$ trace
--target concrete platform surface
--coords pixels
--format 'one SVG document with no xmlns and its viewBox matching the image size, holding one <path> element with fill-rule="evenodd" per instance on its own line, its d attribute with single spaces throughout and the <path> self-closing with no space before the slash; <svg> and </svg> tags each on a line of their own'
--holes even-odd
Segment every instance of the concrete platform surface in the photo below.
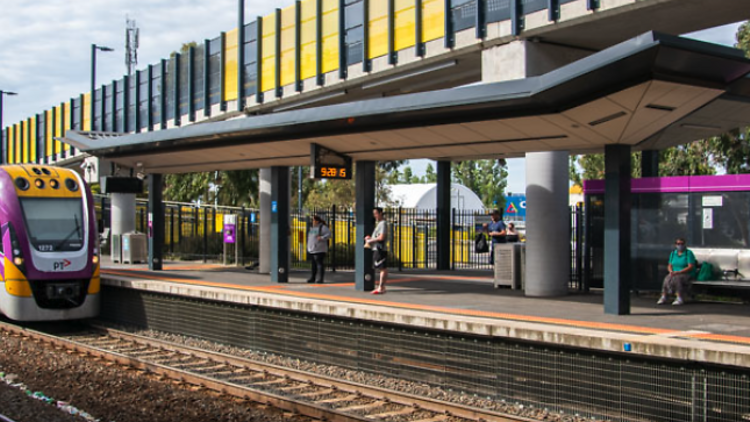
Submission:
<svg viewBox="0 0 750 422">
<path fill-rule="evenodd" d="M 271 284 L 270 276 L 236 267 L 187 263 L 168 263 L 162 272 L 151 272 L 142 266 L 107 265 L 101 270 L 105 285 L 328 315 L 472 334 L 501 337 L 573 347 L 744 367 L 750 367 L 750 306 L 730 303 L 689 303 L 683 306 L 657 306 L 655 297 L 632 296 L 632 314 L 627 316 L 604 315 L 601 292 L 577 293 L 557 298 L 526 298 L 520 290 L 495 289 L 486 273 L 456 272 L 393 272 L 385 295 L 376 295 L 355 290 L 353 272 L 327 273 L 326 284 L 307 284 L 307 272 L 291 272 L 288 284 Z"/>
</svg>

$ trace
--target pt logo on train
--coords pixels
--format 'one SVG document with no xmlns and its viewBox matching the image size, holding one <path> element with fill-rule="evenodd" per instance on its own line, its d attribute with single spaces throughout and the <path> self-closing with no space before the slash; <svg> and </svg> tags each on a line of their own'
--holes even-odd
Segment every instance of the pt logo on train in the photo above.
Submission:
<svg viewBox="0 0 750 422">
<path fill-rule="evenodd" d="M 57 261 L 53 263 L 53 269 L 56 271 L 61 271 L 68 267 L 71 263 L 69 260 L 65 259 L 61 261 Z"/>
</svg>

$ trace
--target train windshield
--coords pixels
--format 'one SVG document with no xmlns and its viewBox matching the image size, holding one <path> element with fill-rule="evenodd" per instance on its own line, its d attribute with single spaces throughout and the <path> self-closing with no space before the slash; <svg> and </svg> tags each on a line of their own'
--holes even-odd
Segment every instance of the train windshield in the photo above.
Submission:
<svg viewBox="0 0 750 422">
<path fill-rule="evenodd" d="M 79 250 L 83 247 L 85 230 L 82 212 L 82 199 L 54 198 L 21 198 L 21 205 L 29 235 L 30 241 L 35 248 L 42 252 L 65 251 L 74 251 Z"/>
</svg>

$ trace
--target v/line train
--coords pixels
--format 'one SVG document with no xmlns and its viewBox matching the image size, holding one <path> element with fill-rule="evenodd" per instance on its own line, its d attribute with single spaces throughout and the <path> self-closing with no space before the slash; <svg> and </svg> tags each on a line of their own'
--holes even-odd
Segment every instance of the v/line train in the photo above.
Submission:
<svg viewBox="0 0 750 422">
<path fill-rule="evenodd" d="M 11 165 L 0 167 L 0 231 L 2 235 L 0 250 L 2 265 L 2 285 L 0 289 L 0 313 L 14 320 L 29 321 L 81 319 L 96 316 L 99 310 L 100 272 L 98 241 L 93 198 L 86 184 L 76 172 L 67 169 L 40 165 Z"/>
</svg>

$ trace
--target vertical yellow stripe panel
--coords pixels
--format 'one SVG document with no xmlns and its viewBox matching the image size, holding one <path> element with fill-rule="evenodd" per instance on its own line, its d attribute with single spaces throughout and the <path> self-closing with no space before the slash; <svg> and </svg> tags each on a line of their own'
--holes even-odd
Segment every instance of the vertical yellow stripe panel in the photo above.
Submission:
<svg viewBox="0 0 750 422">
<path fill-rule="evenodd" d="M 394 24 L 395 28 L 395 50 L 398 51 L 415 46 L 415 32 L 416 28 L 415 13 L 415 0 L 395 0 L 394 6 L 395 10 Z"/>
<path fill-rule="evenodd" d="M 84 131 L 91 131 L 91 107 L 90 109 L 91 93 L 86 93 L 88 94 L 84 94 L 84 98 L 83 102 L 82 107 L 84 107 L 83 112 L 83 123 L 82 127 Z M 127 112 L 128 110 L 126 107 L 125 111 Z"/>
<path fill-rule="evenodd" d="M 14 138 L 15 143 L 14 152 L 15 150 L 14 159 L 14 163 L 21 163 L 21 125 L 17 123 L 14 127 L 15 139 Z"/>
<path fill-rule="evenodd" d="M 27 163 L 29 158 L 29 149 L 30 145 L 29 140 L 29 123 L 27 119 L 22 122 L 22 140 L 21 138 L 22 146 L 22 151 L 21 149 L 22 158 L 21 156 L 22 163 Z"/>
<path fill-rule="evenodd" d="M 316 0 L 303 0 L 301 4 L 301 22 L 300 39 L 301 79 L 307 79 L 316 76 L 317 58 L 317 44 L 316 17 L 317 13 L 316 6 Z"/>
<path fill-rule="evenodd" d="M 369 1 L 369 47 L 368 58 L 373 58 L 383 56 L 388 53 L 388 1 Z"/>
<path fill-rule="evenodd" d="M 322 0 L 322 37 L 323 47 L 322 72 L 327 73 L 339 69 L 339 15 L 338 0 Z"/>
<path fill-rule="evenodd" d="M 262 23 L 263 28 L 262 35 L 262 78 L 261 91 L 263 92 L 271 90 L 275 88 L 276 67 L 275 64 L 276 51 L 275 38 L 275 13 L 263 18 Z"/>
<path fill-rule="evenodd" d="M 8 129 L 7 138 L 7 162 L 13 164 L 15 159 L 15 137 L 14 139 L 15 133 L 14 126 L 8 126 L 7 131 Z"/>
<path fill-rule="evenodd" d="M 295 79 L 296 45 L 296 6 L 290 6 L 281 11 L 281 72 L 281 85 L 284 86 L 294 83 Z"/>
<path fill-rule="evenodd" d="M 72 106 L 72 102 L 67 102 L 64 106 L 65 111 L 64 114 L 64 119 L 63 126 L 64 130 L 61 136 L 65 136 L 68 130 L 71 130 L 72 126 L 71 125 Z M 63 144 L 65 151 L 70 151 L 70 145 L 66 143 Z"/>
<path fill-rule="evenodd" d="M 52 120 L 52 115 L 51 111 L 45 111 L 46 133 L 46 144 L 45 153 L 47 158 L 53 155 L 53 143 L 52 141 L 55 124 Z"/>
<path fill-rule="evenodd" d="M 422 40 L 425 42 L 441 38 L 445 36 L 445 26 L 444 19 L 445 13 L 444 0 L 424 0 L 422 7 L 423 7 L 422 17 L 423 19 Z"/>
<path fill-rule="evenodd" d="M 224 90 L 225 96 L 224 101 L 236 100 L 238 97 L 238 52 L 239 32 L 237 28 L 236 28 L 226 33 L 225 40 L 225 51 L 224 62 L 225 60 Z M 187 59 L 186 56 L 183 60 Z"/>
<path fill-rule="evenodd" d="M 37 162 L 37 136 L 38 138 L 37 132 L 37 128 L 38 124 L 36 115 L 31 118 L 30 135 L 30 143 L 29 154 L 30 162 Z"/>
<path fill-rule="evenodd" d="M 63 122 L 64 112 L 62 106 L 56 106 L 55 109 L 55 137 L 62 136 L 63 128 Z M 61 143 L 55 139 L 54 143 L 54 147 L 53 154 L 56 155 L 61 152 Z"/>
</svg>

